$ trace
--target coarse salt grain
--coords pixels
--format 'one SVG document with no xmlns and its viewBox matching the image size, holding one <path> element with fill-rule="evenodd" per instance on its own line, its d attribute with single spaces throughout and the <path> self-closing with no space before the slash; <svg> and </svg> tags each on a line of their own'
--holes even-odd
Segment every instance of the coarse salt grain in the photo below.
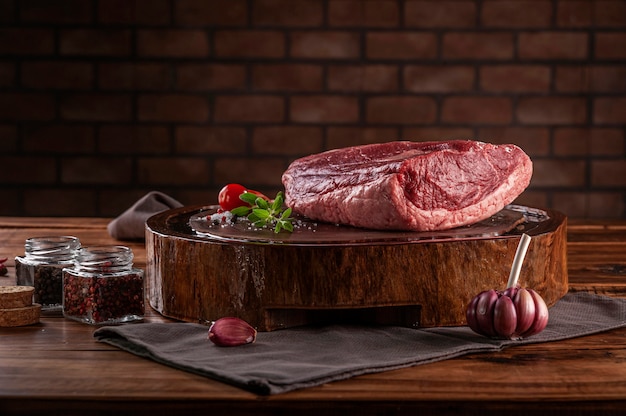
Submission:
<svg viewBox="0 0 626 416">
<path fill-rule="evenodd" d="M 236 217 L 229 211 L 220 211 L 206 217 L 206 221 L 210 224 L 222 227 L 230 227 L 234 226 L 239 222 L 247 223 L 246 230 L 251 231 L 267 230 L 271 228 L 266 225 L 257 228 L 244 217 Z M 318 224 L 317 222 L 308 222 L 301 219 L 296 219 L 292 222 L 294 229 L 305 229 L 316 233 Z"/>
<path fill-rule="evenodd" d="M 225 212 L 220 212 L 213 214 L 208 218 L 210 223 L 218 225 L 219 224 L 233 224 L 233 218 L 234 218 L 233 214 L 229 211 L 223 211 Z"/>
</svg>

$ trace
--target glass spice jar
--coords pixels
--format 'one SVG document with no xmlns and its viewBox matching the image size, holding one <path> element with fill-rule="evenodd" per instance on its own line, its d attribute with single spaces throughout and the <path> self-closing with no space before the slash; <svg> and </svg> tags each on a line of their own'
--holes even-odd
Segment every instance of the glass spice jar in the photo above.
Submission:
<svg viewBox="0 0 626 416">
<path fill-rule="evenodd" d="M 78 252 L 74 267 L 63 269 L 63 315 L 67 318 L 94 325 L 124 323 L 143 319 L 144 311 L 144 271 L 133 267 L 133 254 L 130 248 L 122 246 L 94 246 L 81 248 Z"/>
<path fill-rule="evenodd" d="M 77 251 L 80 247 L 80 240 L 73 236 L 47 236 L 30 238 L 25 241 L 25 255 L 15 257 L 16 273 L 16 284 L 20 286 L 34 286 L 33 302 L 42 305 L 42 311 L 61 311 L 62 305 L 62 281 L 63 269 L 74 264 Z"/>
</svg>

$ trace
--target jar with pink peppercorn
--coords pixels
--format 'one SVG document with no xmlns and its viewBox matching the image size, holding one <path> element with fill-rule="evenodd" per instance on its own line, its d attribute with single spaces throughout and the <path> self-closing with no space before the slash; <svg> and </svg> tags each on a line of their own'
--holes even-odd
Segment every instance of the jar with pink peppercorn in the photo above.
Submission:
<svg viewBox="0 0 626 416">
<path fill-rule="evenodd" d="M 133 267 L 133 254 L 130 248 L 122 246 L 93 246 L 81 248 L 77 254 L 76 262 L 73 268 L 64 268 L 63 273 L 63 315 L 67 318 L 94 325 L 117 324 L 135 321 L 143 319 L 145 310 L 144 305 L 144 271 Z"/>
</svg>

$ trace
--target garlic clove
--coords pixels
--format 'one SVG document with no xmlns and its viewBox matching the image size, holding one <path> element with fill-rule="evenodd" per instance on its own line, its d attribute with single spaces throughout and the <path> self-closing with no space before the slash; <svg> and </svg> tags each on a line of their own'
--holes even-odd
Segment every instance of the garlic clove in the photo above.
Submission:
<svg viewBox="0 0 626 416">
<path fill-rule="evenodd" d="M 517 324 L 517 315 L 515 305 L 509 296 L 500 296 L 497 300 L 494 307 L 493 320 L 494 330 L 500 337 L 509 338 L 514 334 Z"/>
<path fill-rule="evenodd" d="M 525 338 L 543 331 L 547 325 L 549 317 L 549 312 L 546 304 L 542 297 L 535 291 L 531 289 L 527 289 L 533 300 L 535 308 L 535 314 L 533 322 L 528 330 L 521 334 Z"/>
<path fill-rule="evenodd" d="M 515 333 L 519 335 L 525 333 L 530 328 L 534 321 L 535 317 L 535 302 L 528 290 L 522 288 L 518 290 L 513 298 L 513 302 L 517 313 L 517 321 Z"/>
<path fill-rule="evenodd" d="M 502 295 L 510 297 L 513 300 L 519 288 L 518 286 L 513 286 L 506 289 L 502 292 Z"/>
<path fill-rule="evenodd" d="M 496 336 L 497 334 L 494 328 L 493 321 L 493 312 L 498 296 L 497 292 L 492 289 L 491 290 L 485 291 L 478 295 L 479 299 L 476 305 L 476 318 L 478 326 L 483 333 L 489 336 Z"/>
<path fill-rule="evenodd" d="M 236 346 L 254 343 L 256 339 L 257 331 L 253 327 L 243 320 L 235 317 L 224 317 L 213 322 L 209 329 L 208 338 L 211 341 L 215 344 L 223 347 Z"/>
<path fill-rule="evenodd" d="M 482 335 L 485 335 L 481 329 L 478 323 L 476 310 L 477 304 L 480 298 L 480 295 L 473 297 L 466 309 L 466 317 L 467 325 L 474 331 Z"/>
</svg>

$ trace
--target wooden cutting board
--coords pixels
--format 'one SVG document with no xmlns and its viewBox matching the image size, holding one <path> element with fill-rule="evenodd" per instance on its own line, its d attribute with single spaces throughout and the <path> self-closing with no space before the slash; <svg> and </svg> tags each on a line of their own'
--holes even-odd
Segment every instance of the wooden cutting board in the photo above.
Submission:
<svg viewBox="0 0 626 416">
<path fill-rule="evenodd" d="M 528 233 L 532 238 L 518 283 L 538 291 L 550 307 L 568 291 L 566 244 L 566 217 L 559 212 L 511 205 L 491 218 L 477 224 L 448 231 L 423 233 L 366 230 L 299 219 L 293 233 L 253 229 L 245 221 L 223 226 L 211 224 L 207 219 L 218 208 L 213 206 L 190 206 L 161 212 L 146 222 L 147 277 L 150 305 L 165 316 L 185 321 L 206 323 L 225 316 L 237 316 L 247 321 L 261 332 L 307 324 L 340 323 L 384 324 L 418 327 L 465 325 L 465 308 L 474 295 L 487 288 L 504 289 L 521 234 Z"/>
</svg>

